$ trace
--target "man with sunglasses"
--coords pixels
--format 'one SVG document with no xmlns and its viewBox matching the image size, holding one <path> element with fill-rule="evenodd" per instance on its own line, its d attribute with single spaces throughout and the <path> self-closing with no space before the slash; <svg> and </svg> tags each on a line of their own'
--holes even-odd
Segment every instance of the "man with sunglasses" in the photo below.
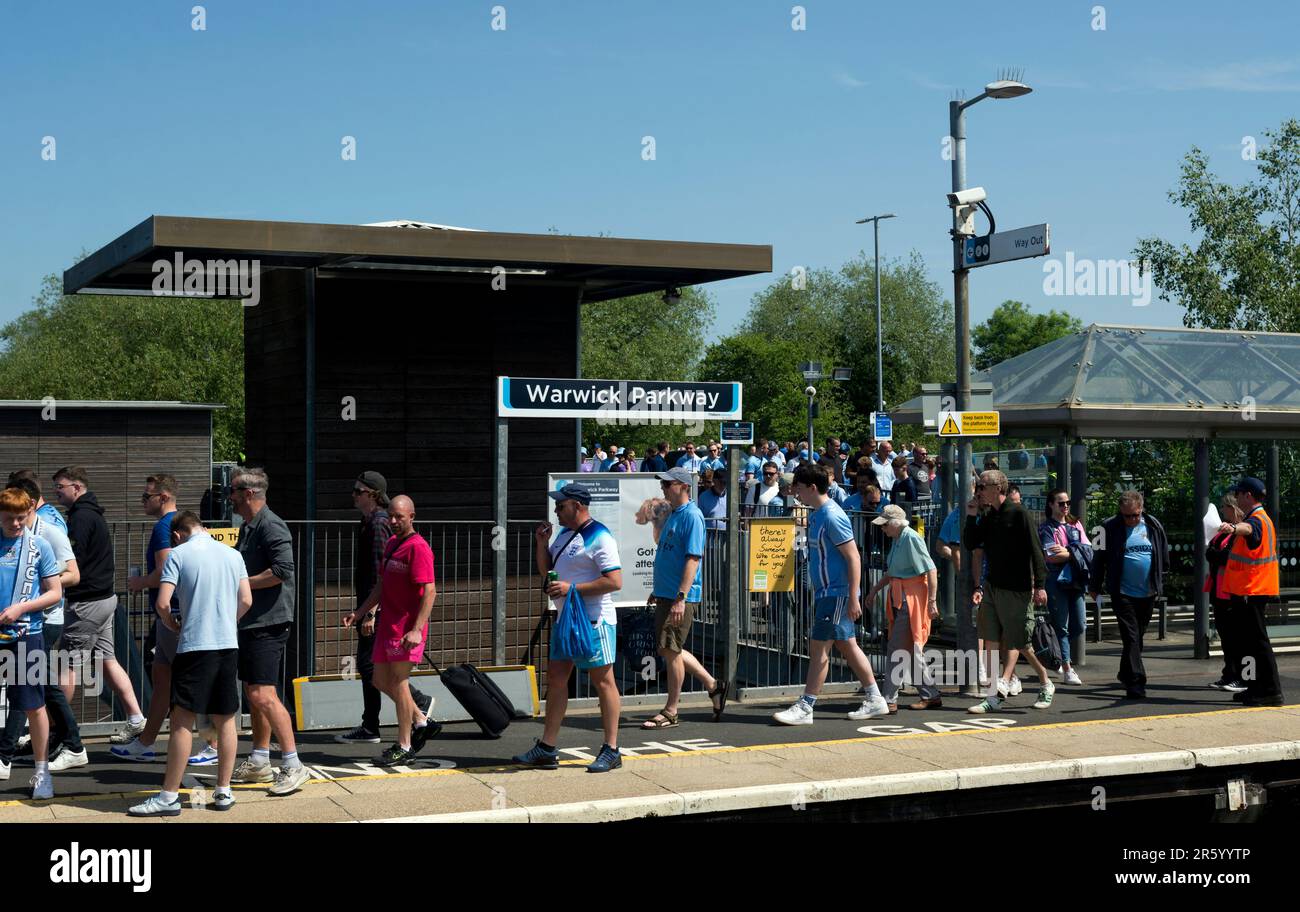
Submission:
<svg viewBox="0 0 1300 912">
<path fill-rule="evenodd" d="M 351 495 L 354 507 L 361 513 L 356 539 L 353 581 L 357 605 L 361 605 L 371 593 L 380 577 L 386 545 L 393 534 L 389 521 L 386 479 L 379 471 L 363 471 L 354 482 Z M 381 692 L 373 685 L 374 665 L 373 657 L 377 606 L 356 620 L 357 639 L 356 670 L 362 683 L 363 713 L 361 724 L 348 732 L 335 736 L 335 742 L 380 744 L 379 718 L 382 702 Z M 417 689 L 408 679 L 411 696 L 421 712 L 427 715 L 433 699 Z"/>
<path fill-rule="evenodd" d="M 172 524 L 177 512 L 176 497 L 179 489 L 176 480 L 172 475 L 158 474 L 147 477 L 140 499 L 145 514 L 156 519 L 145 552 L 145 575 L 128 577 L 127 586 L 130 592 L 148 591 L 148 617 L 153 618 L 152 631 L 153 652 L 151 674 L 152 690 L 144 729 L 137 735 L 118 742 L 111 750 L 115 756 L 139 762 L 151 762 L 157 759 L 154 749 L 156 738 L 171 708 L 171 667 L 175 658 L 179 635 L 164 625 L 155 612 L 162 572 L 172 549 Z"/>
<path fill-rule="evenodd" d="M 701 472 L 706 469 L 719 470 L 725 470 L 726 466 L 726 462 L 721 457 L 721 446 L 716 443 L 711 443 L 708 448 L 708 456 L 701 464 Z"/>
<path fill-rule="evenodd" d="M 761 475 L 762 479 L 761 484 L 752 484 L 746 492 L 743 504 L 745 515 L 762 517 L 771 515 L 778 516 L 784 514 L 784 505 L 780 497 L 780 471 L 776 462 L 768 462 L 762 466 Z"/>
<path fill-rule="evenodd" d="M 982 517 L 968 516 L 962 542 L 969 551 L 983 550 L 985 561 L 979 569 L 980 578 L 971 598 L 976 607 L 987 601 L 977 618 L 979 638 L 1002 651 L 992 653 L 1005 658 L 996 689 L 968 711 L 975 713 L 996 712 L 1007 697 L 1013 696 L 1012 679 L 1019 656 L 1023 654 L 1040 678 L 1041 686 L 1034 709 L 1047 709 L 1052 705 L 1055 689 L 1047 671 L 1032 649 L 1031 638 L 1034 622 L 1032 606 L 1045 606 L 1047 602 L 1046 582 L 1047 570 L 1037 532 L 1027 512 L 1008 497 L 1008 479 L 1000 470 L 989 470 L 980 475 L 976 496 L 987 511 Z"/>
<path fill-rule="evenodd" d="M 1169 564 L 1169 548 L 1165 531 L 1156 518 L 1144 513 L 1144 499 L 1141 491 L 1127 490 L 1119 497 L 1119 514 L 1103 522 L 1100 543 L 1094 564 L 1095 576 L 1090 585 L 1090 594 L 1094 602 L 1102 591 L 1108 592 L 1119 629 L 1123 646 L 1118 679 L 1125 686 L 1127 699 L 1146 698 L 1146 674 L 1142 658 L 1143 640 L 1152 615 L 1155 600 L 1163 595 L 1163 579 Z"/>
</svg>

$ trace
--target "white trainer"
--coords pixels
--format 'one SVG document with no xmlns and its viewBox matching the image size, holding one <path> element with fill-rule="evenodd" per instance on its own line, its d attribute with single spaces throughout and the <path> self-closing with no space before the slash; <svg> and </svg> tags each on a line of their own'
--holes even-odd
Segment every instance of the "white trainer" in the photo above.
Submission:
<svg viewBox="0 0 1300 912">
<path fill-rule="evenodd" d="M 1083 683 L 1075 670 L 1072 669 L 1064 674 L 1063 684 L 1070 685 L 1081 685 Z"/>
<path fill-rule="evenodd" d="M 80 751 L 74 752 L 65 746 L 61 748 L 58 754 L 49 764 L 49 771 L 54 772 L 63 771 L 68 769 L 87 766 L 89 762 L 87 752 L 84 748 Z"/>
<path fill-rule="evenodd" d="M 33 775 L 29 781 L 32 800 L 38 800 L 53 799 L 54 793 L 52 778 L 47 772 L 38 772 Z"/>
<path fill-rule="evenodd" d="M 7 781 L 10 777 L 12 767 L 10 763 L 0 759 L 0 781 Z"/>
<path fill-rule="evenodd" d="M 790 725 L 812 725 L 814 720 L 814 712 L 812 707 L 803 700 L 797 700 L 789 709 L 774 714 L 773 719 L 781 724 Z"/>
<path fill-rule="evenodd" d="M 858 721 L 887 716 L 889 715 L 889 706 L 882 696 L 877 698 L 864 700 L 859 709 L 848 713 L 848 719 Z"/>
</svg>

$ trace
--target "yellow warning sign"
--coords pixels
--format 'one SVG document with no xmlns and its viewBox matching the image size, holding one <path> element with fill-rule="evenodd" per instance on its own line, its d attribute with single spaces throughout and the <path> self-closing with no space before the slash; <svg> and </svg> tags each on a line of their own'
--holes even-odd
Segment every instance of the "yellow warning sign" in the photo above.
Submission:
<svg viewBox="0 0 1300 912">
<path fill-rule="evenodd" d="M 960 436 L 998 436 L 1000 432 L 1000 413 L 997 411 L 969 412 L 941 412 L 939 418 L 940 427 L 939 436 L 943 437 Z"/>
<path fill-rule="evenodd" d="M 215 541 L 226 544 L 232 547 L 237 546 L 239 533 L 239 529 L 234 527 L 219 527 L 217 528 L 210 528 L 207 530 L 209 534 Z"/>
</svg>

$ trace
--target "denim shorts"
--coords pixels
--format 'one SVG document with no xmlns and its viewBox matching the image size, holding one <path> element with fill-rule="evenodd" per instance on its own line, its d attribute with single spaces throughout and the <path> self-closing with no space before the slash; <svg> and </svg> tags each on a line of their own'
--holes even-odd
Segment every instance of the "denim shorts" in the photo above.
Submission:
<svg viewBox="0 0 1300 912">
<path fill-rule="evenodd" d="M 849 600 L 847 596 L 831 596 L 817 599 L 814 604 L 814 620 L 810 634 L 810 639 L 820 641 L 840 641 L 856 639 L 856 622 L 848 617 L 847 612 Z"/>
</svg>

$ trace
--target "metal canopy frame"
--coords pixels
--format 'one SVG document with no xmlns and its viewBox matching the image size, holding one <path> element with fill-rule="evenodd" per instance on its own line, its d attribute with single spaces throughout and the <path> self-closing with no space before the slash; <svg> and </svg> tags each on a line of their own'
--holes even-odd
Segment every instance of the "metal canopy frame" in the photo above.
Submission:
<svg viewBox="0 0 1300 912">
<path fill-rule="evenodd" d="M 148 218 L 64 272 L 64 293 L 152 294 L 153 263 L 182 253 L 187 259 L 257 259 L 262 271 L 317 268 L 322 279 L 339 276 L 434 279 L 464 281 L 469 273 L 489 273 L 497 266 L 515 274 L 512 279 L 545 285 L 580 285 L 588 302 L 768 272 L 772 269 L 771 246 L 591 237 L 264 221 L 155 216 Z"/>
</svg>

